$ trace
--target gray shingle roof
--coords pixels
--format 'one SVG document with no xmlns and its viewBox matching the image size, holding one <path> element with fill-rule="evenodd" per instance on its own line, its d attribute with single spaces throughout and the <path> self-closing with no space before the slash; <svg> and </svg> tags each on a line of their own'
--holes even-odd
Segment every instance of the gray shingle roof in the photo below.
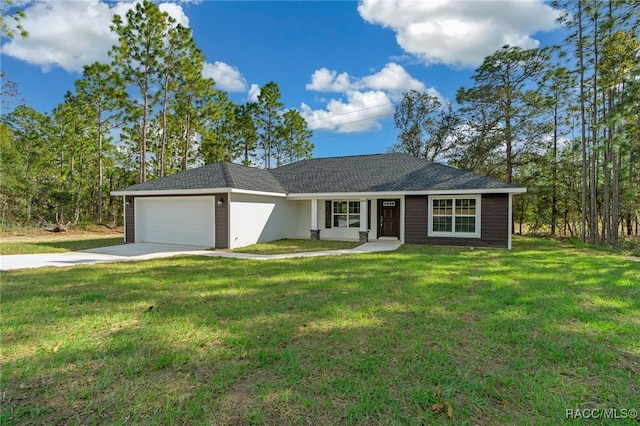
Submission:
<svg viewBox="0 0 640 426">
<path fill-rule="evenodd" d="M 304 160 L 275 169 L 271 171 L 281 184 L 291 193 L 373 192 L 396 191 L 491 189 L 519 188 L 519 186 L 500 181 L 486 176 L 479 175 L 399 153 L 382 154 L 312 159 Z"/>
<path fill-rule="evenodd" d="M 230 163 L 216 163 L 125 188 L 119 191 L 168 190 L 222 188 L 228 187 L 255 191 L 285 193 L 341 193 L 364 192 L 450 190 L 514 189 L 522 187 L 488 177 L 457 169 L 399 153 L 381 154 L 311 159 L 304 160 L 271 170 L 252 168 Z"/>
<path fill-rule="evenodd" d="M 226 162 L 221 162 L 200 167 L 183 172 L 130 186 L 119 190 L 124 192 L 129 191 L 174 190 L 197 189 L 226 188 L 233 188 L 265 192 L 286 193 L 285 189 L 281 185 L 269 171 Z"/>
</svg>

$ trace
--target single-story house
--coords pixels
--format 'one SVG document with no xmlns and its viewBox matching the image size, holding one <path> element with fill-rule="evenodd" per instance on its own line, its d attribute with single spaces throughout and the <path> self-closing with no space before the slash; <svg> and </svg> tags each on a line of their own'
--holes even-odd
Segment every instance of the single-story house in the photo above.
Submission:
<svg viewBox="0 0 640 426">
<path fill-rule="evenodd" d="M 388 153 L 384 154 L 307 159 L 270 170 L 259 169 L 226 162 L 220 162 L 113 191 L 111 195 L 124 196 L 125 241 L 180 244 L 220 248 L 233 248 L 285 238 L 300 238 L 375 241 L 395 240 L 402 243 L 452 245 L 511 248 L 512 196 L 524 192 L 527 188 L 402 154 Z"/>
</svg>

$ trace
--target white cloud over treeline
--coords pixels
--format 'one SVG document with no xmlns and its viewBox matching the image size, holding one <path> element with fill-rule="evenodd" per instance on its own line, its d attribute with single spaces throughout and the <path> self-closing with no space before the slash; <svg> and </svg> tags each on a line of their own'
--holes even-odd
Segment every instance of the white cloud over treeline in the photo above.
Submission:
<svg viewBox="0 0 640 426">
<path fill-rule="evenodd" d="M 128 10 L 134 8 L 138 1 L 129 1 L 110 3 L 99 0 L 40 0 L 14 4 L 24 7 L 25 17 L 20 23 L 29 34 L 27 38 L 16 37 L 2 44 L 2 54 L 10 56 L 40 67 L 45 71 L 58 67 L 70 72 L 81 72 L 84 66 L 96 61 L 109 62 L 108 52 L 117 42 L 117 37 L 110 29 L 114 14 L 125 16 Z M 247 82 L 237 68 L 219 61 L 212 63 L 205 63 L 203 76 L 214 78 L 218 88 L 228 91 L 246 91 Z M 178 23 L 188 28 L 189 20 L 182 7 L 183 2 L 159 2 L 159 9 L 175 19 Z"/>
<path fill-rule="evenodd" d="M 517 46 L 525 49 L 539 47 L 539 41 L 533 37 L 534 33 L 555 30 L 559 25 L 555 22 L 560 13 L 541 0 L 361 0 L 357 10 L 366 22 L 389 28 L 395 32 L 398 45 L 408 53 L 413 55 L 427 64 L 442 64 L 459 67 L 477 67 L 484 58 L 505 45 Z"/>
</svg>

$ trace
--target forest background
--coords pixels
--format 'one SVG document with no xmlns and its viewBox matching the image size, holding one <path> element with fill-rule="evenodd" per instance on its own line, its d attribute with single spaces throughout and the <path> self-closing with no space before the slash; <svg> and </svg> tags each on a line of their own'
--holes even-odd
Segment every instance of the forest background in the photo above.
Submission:
<svg viewBox="0 0 640 426">
<path fill-rule="evenodd" d="M 507 45 L 486 57 L 467 85 L 458 89 L 455 102 L 448 103 L 429 91 L 410 90 L 394 107 L 398 139 L 387 148 L 526 186 L 527 193 L 514 198 L 514 232 L 576 237 L 586 242 L 614 246 L 637 243 L 640 214 L 640 4 L 634 1 L 603 1 L 558 1 L 551 4 L 559 10 L 567 35 L 561 46 L 527 49 Z M 19 87 L 3 75 L 0 129 L 0 221 L 1 227 L 104 224 L 113 227 L 122 223 L 122 201 L 108 194 L 118 188 L 219 161 L 233 161 L 252 167 L 271 168 L 313 156 L 312 132 L 298 109 L 285 107 L 276 81 L 261 86 L 257 102 L 235 103 L 203 73 L 204 58 L 189 29 L 181 25 L 151 2 L 143 1 L 123 17 L 115 15 L 111 28 L 119 40 L 109 51 L 109 61 L 90 64 L 67 93 L 63 102 L 46 114 L 35 110 L 21 96 Z M 2 28 L 4 37 L 29 37 L 19 26 L 10 27 L 4 18 Z M 18 9 L 11 18 L 19 21 L 22 13 Z"/>
</svg>

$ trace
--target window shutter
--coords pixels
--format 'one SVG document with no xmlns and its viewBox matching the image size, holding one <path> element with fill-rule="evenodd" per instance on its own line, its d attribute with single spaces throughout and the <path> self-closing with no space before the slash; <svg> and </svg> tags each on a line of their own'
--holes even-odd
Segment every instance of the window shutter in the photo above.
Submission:
<svg viewBox="0 0 640 426">
<path fill-rule="evenodd" d="M 325 203 L 325 228 L 331 228 L 332 226 L 332 201 L 330 200 L 326 200 Z"/>
<path fill-rule="evenodd" d="M 371 228 L 371 219 L 372 215 L 371 206 L 371 200 L 367 200 L 367 210 L 368 214 L 367 221 L 367 229 L 370 230 Z"/>
</svg>

